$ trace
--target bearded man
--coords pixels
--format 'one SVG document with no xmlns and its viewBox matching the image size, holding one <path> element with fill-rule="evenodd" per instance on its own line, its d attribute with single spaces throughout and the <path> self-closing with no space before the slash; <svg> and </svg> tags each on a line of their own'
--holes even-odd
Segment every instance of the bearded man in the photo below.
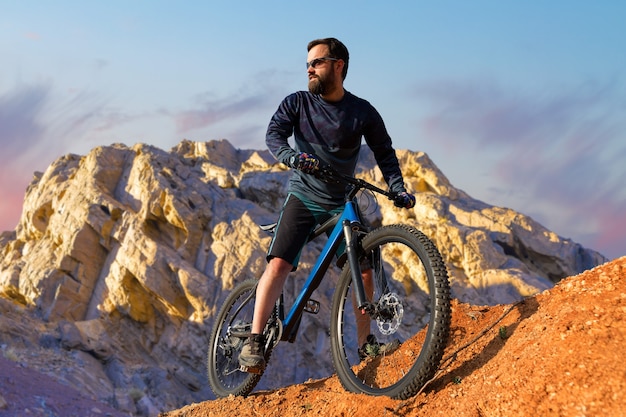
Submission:
<svg viewBox="0 0 626 417">
<path fill-rule="evenodd" d="M 307 47 L 307 59 L 308 91 L 295 92 L 284 99 L 270 121 L 266 136 L 266 144 L 277 160 L 294 169 L 289 185 L 288 191 L 267 256 L 267 266 L 257 285 L 252 331 L 238 359 L 243 370 L 258 373 L 265 368 L 263 330 L 279 296 L 289 273 L 297 268 L 301 251 L 313 229 L 343 209 L 345 185 L 325 182 L 314 175 L 321 164 L 328 164 L 342 173 L 353 177 L 363 137 L 372 151 L 391 192 L 400 193 L 402 197 L 394 202 L 400 207 L 413 208 L 416 198 L 406 192 L 402 175 L 392 142 L 380 115 L 370 103 L 345 90 L 343 84 L 348 71 L 349 55 L 346 46 L 334 37 L 311 41 Z M 358 315 L 357 336 L 364 351 L 366 343 L 376 343 L 370 334 L 370 316 Z M 370 298 L 373 291 L 371 268 L 362 268 L 365 292 Z M 294 147 L 287 140 L 293 135 Z"/>
</svg>

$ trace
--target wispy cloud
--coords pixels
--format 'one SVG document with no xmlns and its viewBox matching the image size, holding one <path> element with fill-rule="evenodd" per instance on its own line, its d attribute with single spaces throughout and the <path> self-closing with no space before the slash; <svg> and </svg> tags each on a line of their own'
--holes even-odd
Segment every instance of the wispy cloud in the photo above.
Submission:
<svg viewBox="0 0 626 417">
<path fill-rule="evenodd" d="M 264 111 L 267 115 L 267 121 L 285 95 L 291 92 L 284 89 L 296 76 L 295 73 L 280 71 L 262 71 L 254 75 L 236 91 L 227 96 L 219 95 L 211 91 L 204 92 L 193 98 L 191 108 L 185 110 L 171 113 L 177 128 L 177 133 L 181 134 L 218 124 L 226 124 L 230 121 L 237 120 L 244 120 L 243 126 L 238 127 L 237 131 L 254 129 L 249 122 L 245 121 L 247 116 Z"/>
<path fill-rule="evenodd" d="M 200 99 L 197 108 L 180 112 L 174 115 L 178 133 L 183 134 L 193 130 L 203 128 L 234 117 L 239 118 L 251 111 L 256 111 L 263 102 L 262 96 L 249 96 L 251 97 L 236 98 L 223 100 Z"/>
<path fill-rule="evenodd" d="M 0 230 L 6 230 L 14 227 L 20 212 L 25 190 L 32 178 L 34 171 L 43 170 L 58 156 L 71 150 L 74 141 L 86 140 L 92 128 L 102 122 L 104 105 L 103 100 L 90 93 L 78 93 L 65 100 L 60 100 L 55 97 L 52 83 L 44 82 L 30 85 L 21 84 L 16 86 L 10 91 L 0 94 L 0 172 L 0 187 L 3 197 L 0 207 Z"/>
<path fill-rule="evenodd" d="M 45 129 L 42 125 L 40 120 L 42 111 L 45 106 L 51 88 L 47 83 L 34 86 L 25 86 L 21 88 L 0 96 L 0 145 L 3 149 L 0 159 L 4 164 L 13 161 L 25 150 L 41 141 Z"/>
<path fill-rule="evenodd" d="M 61 93 L 56 91 L 52 82 L 15 85 L 11 91 L 0 92 L 0 187 L 4 199 L 0 205 L 0 231 L 14 227 L 21 208 L 25 188 L 31 180 L 34 170 L 44 170 L 57 157 L 68 152 L 77 152 L 116 141 L 136 140 L 142 137 L 153 143 L 158 139 L 150 136 L 154 131 L 151 126 L 158 122 L 167 130 L 169 125 L 181 135 L 220 123 L 221 135 L 229 133 L 237 138 L 236 146 L 241 146 L 254 142 L 263 130 L 254 114 L 277 106 L 281 89 L 276 87 L 281 80 L 288 79 L 291 75 L 277 72 L 258 73 L 236 92 L 220 99 L 209 92 L 194 97 L 191 108 L 181 111 L 165 108 L 158 110 L 147 110 L 142 113 L 131 113 L 123 108 L 110 106 L 111 98 L 86 90 L 79 90 Z M 96 60 L 95 65 L 99 67 L 107 65 L 106 61 Z M 172 137 L 164 140 L 174 142 L 178 138 Z M 132 131 L 133 137 L 123 137 Z"/>
<path fill-rule="evenodd" d="M 569 229 L 582 233 L 593 225 L 596 234 L 588 238 L 604 248 L 619 247 L 623 255 L 626 251 L 626 190 L 622 183 L 626 175 L 626 105 L 620 93 L 621 85 L 615 81 L 601 84 L 591 82 L 563 90 L 556 89 L 538 92 L 520 92 L 513 88 L 506 88 L 494 82 L 439 82 L 417 87 L 413 92 L 422 100 L 426 100 L 432 109 L 421 125 L 429 137 L 439 141 L 448 149 L 456 149 L 498 156 L 489 173 L 498 178 L 504 189 L 524 189 L 529 197 L 526 208 L 541 206 L 552 209 L 540 209 L 539 215 L 556 223 L 569 225 Z"/>
</svg>

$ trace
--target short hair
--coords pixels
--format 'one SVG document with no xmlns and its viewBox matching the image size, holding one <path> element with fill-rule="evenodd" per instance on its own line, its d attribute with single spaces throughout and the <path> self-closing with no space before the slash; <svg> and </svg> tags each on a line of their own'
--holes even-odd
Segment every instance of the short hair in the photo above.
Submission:
<svg viewBox="0 0 626 417">
<path fill-rule="evenodd" d="M 342 73 L 342 78 L 345 80 L 347 73 L 349 61 L 349 53 L 347 48 L 342 42 L 335 38 L 324 38 L 320 39 L 317 39 L 310 42 L 307 47 L 307 52 L 311 50 L 315 46 L 320 45 L 326 45 L 329 50 L 329 56 L 333 58 L 340 59 L 344 61 L 344 65 Z"/>
</svg>

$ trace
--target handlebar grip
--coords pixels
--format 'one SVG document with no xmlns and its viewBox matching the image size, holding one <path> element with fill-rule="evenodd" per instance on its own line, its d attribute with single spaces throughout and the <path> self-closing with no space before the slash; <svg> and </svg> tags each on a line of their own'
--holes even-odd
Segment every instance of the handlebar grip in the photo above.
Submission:
<svg viewBox="0 0 626 417">
<path fill-rule="evenodd" d="M 318 168 L 314 174 L 318 178 L 325 182 L 340 182 L 340 175 L 331 165 L 325 164 L 321 164 Z"/>
</svg>

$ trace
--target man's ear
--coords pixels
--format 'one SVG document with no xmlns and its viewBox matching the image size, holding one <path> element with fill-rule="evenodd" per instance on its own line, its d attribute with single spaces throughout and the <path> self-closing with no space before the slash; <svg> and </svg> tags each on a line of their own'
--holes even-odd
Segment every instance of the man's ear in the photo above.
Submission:
<svg viewBox="0 0 626 417">
<path fill-rule="evenodd" d="M 340 59 L 337 61 L 335 61 L 335 67 L 338 71 L 339 75 L 341 75 L 343 71 L 345 64 L 344 60 Z"/>
</svg>

